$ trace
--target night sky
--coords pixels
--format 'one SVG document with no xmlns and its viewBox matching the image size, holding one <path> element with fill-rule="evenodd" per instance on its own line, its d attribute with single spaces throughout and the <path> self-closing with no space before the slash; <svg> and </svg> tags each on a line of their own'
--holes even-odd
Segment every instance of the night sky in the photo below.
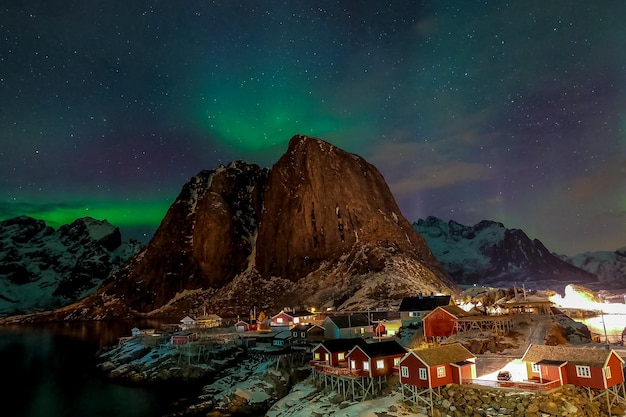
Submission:
<svg viewBox="0 0 626 417">
<path fill-rule="evenodd" d="M 39 218 L 55 228 L 85 215 L 106 220 L 121 228 L 124 237 L 149 238 L 186 181 L 201 170 L 240 160 L 269 167 L 285 152 L 290 138 L 299 133 L 318 137 L 365 158 L 383 173 L 405 217 L 411 222 L 431 215 L 472 225 L 484 219 L 499 221 L 541 240 L 551 251 L 571 255 L 587 251 L 614 250 L 626 246 L 626 3 L 620 0 L 595 2 L 570 0 L 478 1 L 222 1 L 153 1 L 15 0 L 0 5 L 0 220 L 24 214 Z"/>
</svg>

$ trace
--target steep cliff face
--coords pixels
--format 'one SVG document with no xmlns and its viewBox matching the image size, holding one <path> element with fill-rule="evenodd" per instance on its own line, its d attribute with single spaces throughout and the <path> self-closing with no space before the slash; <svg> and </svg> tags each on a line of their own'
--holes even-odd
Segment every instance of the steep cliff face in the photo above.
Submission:
<svg viewBox="0 0 626 417">
<path fill-rule="evenodd" d="M 238 161 L 212 171 L 202 171 L 186 184 L 168 211 L 153 238 L 139 256 L 120 273 L 113 284 L 105 290 L 111 294 L 123 295 L 132 309 L 145 312 L 163 306 L 178 292 L 203 288 L 219 288 L 247 269 L 254 246 L 258 220 L 262 204 L 262 192 L 267 180 L 268 170 Z"/>
<path fill-rule="evenodd" d="M 335 261 L 361 247 L 393 249 L 396 254 L 401 252 L 423 261 L 436 269 L 438 265 L 422 237 L 413 230 L 410 224 L 402 215 L 383 177 L 375 167 L 357 155 L 349 153 L 323 141 L 297 135 L 291 140 L 287 151 L 274 165 L 265 193 L 264 207 L 259 230 L 256 266 L 263 277 L 278 276 L 293 280 L 298 280 L 319 268 L 322 263 Z M 360 272 L 381 271 L 385 265 L 374 256 Z"/>
</svg>

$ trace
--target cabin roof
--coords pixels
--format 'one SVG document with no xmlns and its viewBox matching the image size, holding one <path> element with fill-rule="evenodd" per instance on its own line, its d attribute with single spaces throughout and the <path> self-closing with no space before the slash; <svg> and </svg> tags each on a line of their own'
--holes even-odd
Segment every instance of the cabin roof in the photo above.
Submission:
<svg viewBox="0 0 626 417">
<path fill-rule="evenodd" d="M 586 365 L 600 368 L 605 366 L 611 354 L 615 353 L 622 363 L 623 359 L 612 350 L 608 350 L 604 348 L 580 348 L 565 346 L 557 346 L 537 345 L 531 344 L 526 351 L 522 358 L 523 361 L 537 363 L 544 361 L 556 361 L 567 362 L 576 365 Z"/>
<path fill-rule="evenodd" d="M 387 341 L 384 341 L 368 343 L 364 345 L 359 345 L 359 348 L 371 358 L 382 357 L 387 356 L 398 355 L 402 355 L 406 354 L 407 350 L 395 340 L 391 340 Z"/>
<path fill-rule="evenodd" d="M 417 357 L 428 366 L 435 366 L 444 364 L 465 362 L 469 359 L 475 359 L 476 356 L 459 343 L 440 345 L 436 347 L 418 350 L 416 350 L 410 353 Z"/>
<path fill-rule="evenodd" d="M 346 352 L 352 349 L 356 346 L 361 346 L 367 344 L 365 340 L 361 338 L 351 338 L 345 339 L 341 338 L 339 339 L 331 339 L 320 343 L 323 347 L 331 353 L 340 352 Z"/>
<path fill-rule="evenodd" d="M 362 327 L 370 325 L 368 318 L 362 314 L 351 314 L 353 315 L 348 315 L 328 316 L 327 319 L 331 320 L 337 327 L 342 328 L 347 328 Z"/>
<path fill-rule="evenodd" d="M 399 311 L 430 311 L 434 309 L 439 306 L 445 306 L 450 304 L 451 296 L 449 295 L 434 295 L 432 296 L 422 296 L 406 297 L 402 299 L 399 309 Z"/>
</svg>

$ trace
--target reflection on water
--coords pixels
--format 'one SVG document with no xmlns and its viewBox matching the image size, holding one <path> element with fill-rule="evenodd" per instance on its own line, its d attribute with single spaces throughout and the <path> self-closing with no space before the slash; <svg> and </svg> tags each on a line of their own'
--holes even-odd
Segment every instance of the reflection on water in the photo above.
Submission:
<svg viewBox="0 0 626 417">
<path fill-rule="evenodd" d="M 0 327 L 0 367 L 5 387 L 0 393 L 2 404 L 1 416 L 30 417 L 92 417 L 97 416 L 136 417 L 161 416 L 168 413 L 169 403 L 182 393 L 172 391 L 171 387 L 134 387 L 114 384 L 104 378 L 97 372 L 95 354 L 99 348 L 117 343 L 118 337 L 129 335 L 130 329 L 138 323 L 79 323 L 34 328 L 12 327 Z"/>
</svg>

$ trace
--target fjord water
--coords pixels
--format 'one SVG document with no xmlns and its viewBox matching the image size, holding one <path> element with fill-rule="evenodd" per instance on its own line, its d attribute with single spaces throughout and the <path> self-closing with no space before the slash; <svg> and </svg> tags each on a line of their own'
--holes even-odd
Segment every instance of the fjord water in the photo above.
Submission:
<svg viewBox="0 0 626 417">
<path fill-rule="evenodd" d="M 4 388 L 0 390 L 1 417 L 142 417 L 163 416 L 169 413 L 172 402 L 183 393 L 170 387 L 140 387 L 117 384 L 103 377 L 96 368 L 96 353 L 101 347 L 116 344 L 118 336 L 130 335 L 130 325 L 121 323 L 86 323 L 75 325 L 67 325 L 32 328 L 20 327 L 0 327 L 0 365 Z"/>
</svg>

